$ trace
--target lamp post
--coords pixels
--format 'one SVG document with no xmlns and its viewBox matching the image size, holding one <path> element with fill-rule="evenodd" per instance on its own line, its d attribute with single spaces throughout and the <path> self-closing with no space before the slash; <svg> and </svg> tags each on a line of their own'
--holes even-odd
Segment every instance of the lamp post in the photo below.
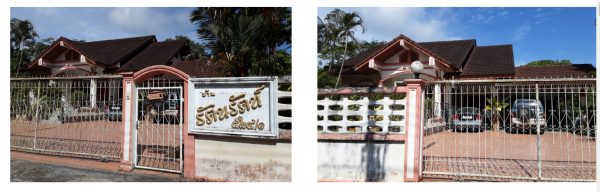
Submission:
<svg viewBox="0 0 600 192">
<path fill-rule="evenodd" d="M 415 61 L 411 63 L 410 67 L 411 71 L 415 74 L 415 79 L 419 79 L 419 74 L 423 71 L 424 67 L 424 65 L 419 61 Z"/>
</svg>

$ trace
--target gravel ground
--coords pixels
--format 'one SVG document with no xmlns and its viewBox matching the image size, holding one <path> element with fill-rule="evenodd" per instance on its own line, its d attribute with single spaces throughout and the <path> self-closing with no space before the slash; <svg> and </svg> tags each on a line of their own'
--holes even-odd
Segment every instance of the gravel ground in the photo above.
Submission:
<svg viewBox="0 0 600 192">
<path fill-rule="evenodd" d="M 168 177 L 152 175 L 147 175 L 115 172 L 75 168 L 70 167 L 36 162 L 23 160 L 11 160 L 11 182 L 181 182 L 186 180 L 182 178 Z"/>
</svg>

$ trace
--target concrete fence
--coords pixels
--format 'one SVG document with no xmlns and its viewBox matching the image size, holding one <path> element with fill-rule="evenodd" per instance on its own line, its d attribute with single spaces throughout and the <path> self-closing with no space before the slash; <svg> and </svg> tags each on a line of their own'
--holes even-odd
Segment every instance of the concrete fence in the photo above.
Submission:
<svg viewBox="0 0 600 192">
<path fill-rule="evenodd" d="M 423 80 L 407 80 L 407 86 L 392 89 L 380 88 L 358 88 L 322 89 L 318 91 L 317 111 L 318 147 L 318 166 L 319 180 L 324 181 L 418 181 L 420 165 L 420 131 L 422 111 L 420 110 L 423 99 L 423 94 L 421 88 L 424 84 Z"/>
</svg>

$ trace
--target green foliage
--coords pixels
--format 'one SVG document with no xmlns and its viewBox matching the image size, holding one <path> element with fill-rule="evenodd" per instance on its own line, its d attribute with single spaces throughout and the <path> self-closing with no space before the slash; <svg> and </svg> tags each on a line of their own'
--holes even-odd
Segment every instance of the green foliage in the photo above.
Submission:
<svg viewBox="0 0 600 192">
<path fill-rule="evenodd" d="M 330 105 L 329 108 L 329 110 L 338 111 L 342 110 L 343 108 L 343 106 L 341 105 Z"/>
<path fill-rule="evenodd" d="M 389 118 L 391 121 L 400 121 L 404 119 L 404 116 L 400 115 L 390 115 Z"/>
<path fill-rule="evenodd" d="M 504 109 L 509 106 L 509 103 L 506 102 L 508 98 L 505 98 L 505 99 L 501 101 L 496 98 L 488 98 L 487 97 L 486 102 L 487 103 L 484 110 L 489 111 L 487 110 L 491 110 L 494 114 L 496 114 L 500 112 Z"/>
<path fill-rule="evenodd" d="M 405 98 L 406 96 L 406 94 L 404 93 L 399 93 L 395 94 L 390 95 L 389 99 L 390 98 L 392 100 L 401 100 Z"/>
<path fill-rule="evenodd" d="M 361 105 L 357 104 L 351 104 L 353 105 L 348 105 L 348 110 L 352 111 L 356 111 L 360 110 Z"/>
<path fill-rule="evenodd" d="M 369 95 L 368 98 L 369 100 L 374 101 L 383 99 L 384 95 L 382 94 L 371 94 L 373 95 Z"/>
<path fill-rule="evenodd" d="M 326 70 L 322 69 L 318 69 L 318 88 L 333 88 L 335 85 L 336 77 L 332 74 Z"/>
<path fill-rule="evenodd" d="M 355 101 L 363 99 L 363 96 L 361 95 L 351 95 L 347 98 L 350 100 Z"/>
<path fill-rule="evenodd" d="M 19 73 L 32 58 L 34 55 L 35 45 L 36 39 L 38 35 L 34 28 L 33 24 L 28 20 L 21 20 L 16 18 L 12 18 L 10 22 L 10 46 L 11 62 L 10 64 L 11 74 L 19 75 Z"/>
<path fill-rule="evenodd" d="M 377 104 L 372 104 L 368 106 L 369 111 L 370 110 L 377 111 L 383 110 L 383 105 Z"/>
<path fill-rule="evenodd" d="M 285 75 L 291 75 L 291 58 L 290 54 L 291 36 L 291 8 L 272 7 L 258 8 L 250 7 L 246 8 L 234 7 L 223 7 L 219 8 L 211 7 L 204 7 L 202 8 L 197 8 L 191 13 L 190 18 L 191 22 L 198 25 L 197 34 L 204 44 L 206 48 L 210 49 L 210 62 L 216 64 L 225 66 L 230 75 L 237 76 Z"/>
<path fill-rule="evenodd" d="M 540 60 L 532 61 L 524 65 L 525 66 L 539 66 L 556 65 L 570 65 L 572 64 L 570 60 L 564 59 L 562 60 Z"/>
</svg>

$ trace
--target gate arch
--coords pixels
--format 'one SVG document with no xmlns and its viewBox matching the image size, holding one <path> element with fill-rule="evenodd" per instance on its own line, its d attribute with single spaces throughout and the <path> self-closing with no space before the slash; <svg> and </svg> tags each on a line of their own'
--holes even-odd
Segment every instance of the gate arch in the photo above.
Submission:
<svg viewBox="0 0 600 192">
<path fill-rule="evenodd" d="M 183 100 L 183 110 L 181 115 L 182 121 L 181 137 L 182 143 L 182 154 L 178 154 L 183 158 L 183 169 L 180 170 L 185 177 L 192 178 L 194 177 L 195 164 L 195 144 L 193 135 L 188 135 L 188 107 L 185 107 L 188 99 L 188 84 L 190 77 L 188 74 L 176 68 L 164 65 L 153 65 L 132 73 L 133 72 L 122 73 L 124 80 L 124 93 L 130 93 L 123 96 L 124 106 L 128 106 L 129 110 L 124 110 L 123 112 L 126 118 L 123 122 L 124 124 L 124 139 L 124 145 L 128 144 L 130 146 L 124 146 L 124 155 L 122 162 L 132 168 L 135 167 L 136 160 L 133 158 L 137 158 L 137 144 L 134 139 L 137 135 L 136 131 L 137 121 L 137 111 L 136 107 L 137 101 L 137 86 L 145 81 L 150 79 L 156 75 L 164 74 L 165 75 L 172 75 L 183 82 L 181 97 Z M 125 153 L 127 153 L 127 156 L 132 158 L 125 158 Z"/>
</svg>

